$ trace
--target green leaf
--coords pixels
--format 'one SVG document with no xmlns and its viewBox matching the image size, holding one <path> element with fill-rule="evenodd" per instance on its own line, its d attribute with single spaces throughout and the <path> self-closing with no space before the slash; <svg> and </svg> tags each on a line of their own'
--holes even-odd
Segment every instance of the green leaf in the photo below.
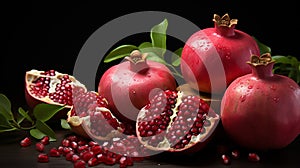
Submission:
<svg viewBox="0 0 300 168">
<path fill-rule="evenodd" d="M 147 48 L 152 48 L 152 43 L 148 42 L 145 42 L 141 43 L 138 47 L 138 49 L 141 49 L 139 50 Z"/>
<path fill-rule="evenodd" d="M 0 94 L 0 106 L 1 106 L 5 109 L 7 110 L 5 111 L 10 111 L 11 109 L 11 103 L 9 99 L 3 94 Z"/>
<path fill-rule="evenodd" d="M 32 123 L 33 123 L 33 121 L 29 115 L 28 116 L 28 111 L 26 112 L 23 108 L 19 107 L 18 110 L 19 114 L 25 118 Z M 19 122 L 21 120 L 18 120 L 18 124 Z"/>
<path fill-rule="evenodd" d="M 154 26 L 151 30 L 150 34 L 151 40 L 153 47 L 160 48 L 159 53 L 156 53 L 158 56 L 163 57 L 166 50 L 166 40 L 167 38 L 166 33 L 168 25 L 168 20 L 166 19 L 165 18 L 162 22 Z"/>
<path fill-rule="evenodd" d="M 13 120 L 14 118 L 13 113 L 11 111 L 11 103 L 9 99 L 3 94 L 0 94 L 0 113 L 8 120 Z"/>
<path fill-rule="evenodd" d="M 33 110 L 33 114 L 37 120 L 39 120 L 43 122 L 47 121 L 52 117 L 58 112 L 63 109 L 64 109 L 64 106 L 61 106 L 49 104 L 42 103 L 37 105 L 36 105 L 34 109 Z"/>
<path fill-rule="evenodd" d="M 37 139 L 41 139 L 45 136 L 47 135 L 45 134 L 39 130 L 37 129 L 31 129 L 30 131 L 30 135 Z"/>
<path fill-rule="evenodd" d="M 275 60 L 275 63 L 292 64 L 292 60 L 288 57 L 287 56 L 275 55 L 277 56 L 272 56 L 272 59 Z"/>
<path fill-rule="evenodd" d="M 0 125 L 0 133 L 5 132 L 7 132 L 16 130 L 18 129 L 14 127 L 12 128 L 1 127 Z"/>
<path fill-rule="evenodd" d="M 0 126 L 6 128 L 12 128 L 13 127 L 7 119 L 1 112 L 0 115 Z"/>
<path fill-rule="evenodd" d="M 36 129 L 38 129 L 33 132 L 34 133 L 34 137 L 38 138 L 36 139 L 40 139 L 45 135 L 46 135 L 50 137 L 50 141 L 51 140 L 55 141 L 56 139 L 56 135 L 54 131 L 45 123 L 39 120 L 37 120 L 36 123 Z M 30 130 L 31 136 L 32 134 Z"/>
<path fill-rule="evenodd" d="M 70 125 L 68 123 L 65 119 L 61 119 L 61 127 L 65 129 L 71 129 Z"/>
<path fill-rule="evenodd" d="M 171 57 L 171 61 L 173 66 L 179 66 L 180 64 L 181 56 L 180 58 L 181 54 L 183 48 L 182 47 L 174 51 Z"/>
<path fill-rule="evenodd" d="M 155 54 L 157 53 L 152 52 L 148 52 L 147 60 L 150 60 L 161 63 L 166 65 L 167 64 L 166 61 L 157 55 Z"/>
<path fill-rule="evenodd" d="M 260 50 L 260 54 L 269 53 L 271 53 L 271 48 L 263 43 L 257 39 L 258 38 L 253 37 L 257 43 Z"/>
<path fill-rule="evenodd" d="M 149 47 L 145 47 L 144 45 L 144 48 L 139 48 L 140 52 L 143 53 L 148 53 L 147 60 L 151 60 L 162 63 L 165 63 L 165 59 L 164 61 L 163 57 L 158 56 L 157 53 L 159 53 L 163 52 L 161 48 Z M 160 57 L 158 58 L 155 57 Z M 153 58 L 154 57 L 156 58 Z"/>
<path fill-rule="evenodd" d="M 124 57 L 130 55 L 130 54 L 133 50 L 138 49 L 138 47 L 134 45 L 122 45 L 112 50 L 104 59 L 104 63 L 108 63 L 110 62 Z"/>
</svg>

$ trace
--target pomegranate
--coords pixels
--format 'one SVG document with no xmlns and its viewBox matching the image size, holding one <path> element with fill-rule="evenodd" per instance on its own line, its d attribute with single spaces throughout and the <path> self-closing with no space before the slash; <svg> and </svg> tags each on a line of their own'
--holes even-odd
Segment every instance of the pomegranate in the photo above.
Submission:
<svg viewBox="0 0 300 168">
<path fill-rule="evenodd" d="M 285 147 L 289 144 L 298 136 L 300 129 L 299 123 L 300 121 L 300 87 L 295 81 L 287 77 L 272 72 L 274 62 L 269 52 L 260 56 L 253 55 L 248 63 L 252 69 L 252 73 L 240 77 L 233 81 L 226 90 L 221 102 L 221 121 L 225 131 L 237 144 L 249 149 L 262 150 L 277 149 Z"/>
<path fill-rule="evenodd" d="M 103 74 L 99 82 L 98 89 L 99 94 L 105 97 L 108 101 L 108 107 L 116 117 L 122 121 L 125 121 L 134 125 L 135 125 L 136 118 L 139 110 L 149 102 L 149 96 L 153 90 L 159 90 L 176 89 L 177 83 L 170 70 L 163 64 L 150 60 L 146 60 L 147 53 L 142 54 L 139 50 L 135 50 L 131 52 L 130 56 L 125 57 L 126 61 L 111 67 Z"/>
<path fill-rule="evenodd" d="M 73 100 L 74 104 L 71 109 L 67 114 L 67 121 L 71 127 L 72 131 L 78 134 L 88 138 L 94 138 L 100 140 L 107 140 L 116 137 L 123 134 L 125 130 L 125 125 L 118 121 L 118 119 L 112 115 L 110 110 L 108 108 L 108 104 L 107 100 L 100 95 L 94 91 L 86 91 L 88 92 L 83 92 L 75 97 Z"/>
<path fill-rule="evenodd" d="M 166 90 L 164 91 L 159 91 L 151 98 L 150 103 L 143 107 L 139 112 L 136 124 L 136 129 L 137 135 L 141 143 L 151 150 L 157 151 L 180 152 L 192 153 L 202 149 L 211 138 L 219 120 L 219 115 L 215 113 L 213 109 L 202 99 L 196 95 L 186 95 L 181 91 L 176 91 Z"/>
<path fill-rule="evenodd" d="M 248 61 L 250 56 L 254 54 L 258 55 L 260 52 L 258 45 L 255 40 L 248 34 L 235 28 L 237 24 L 238 19 L 231 19 L 227 13 L 221 17 L 215 13 L 213 19 L 214 23 L 214 27 L 211 27 L 200 30 L 191 35 L 184 45 L 181 56 L 181 62 L 180 66 L 183 77 L 187 83 L 191 85 L 191 87 L 202 92 L 222 94 L 230 83 L 236 78 L 246 74 L 251 73 L 251 68 L 244 63 Z"/>
<path fill-rule="evenodd" d="M 70 109 L 73 104 L 73 96 L 81 92 L 85 92 L 87 88 L 74 77 L 68 74 L 61 73 L 54 70 L 44 71 L 34 70 L 27 71 L 25 75 L 25 95 L 26 101 L 29 107 L 33 109 L 37 104 L 42 103 L 52 104 L 67 107 L 64 109 Z M 63 110 L 55 116 L 61 118 L 66 118 L 66 114 L 68 110 Z"/>
</svg>

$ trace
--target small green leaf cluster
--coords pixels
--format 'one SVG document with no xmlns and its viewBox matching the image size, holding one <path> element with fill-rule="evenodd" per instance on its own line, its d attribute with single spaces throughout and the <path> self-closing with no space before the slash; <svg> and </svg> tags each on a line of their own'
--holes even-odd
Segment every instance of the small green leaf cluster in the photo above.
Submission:
<svg viewBox="0 0 300 168">
<path fill-rule="evenodd" d="M 26 111 L 21 107 L 19 107 L 17 113 L 12 113 L 12 106 L 10 100 L 4 94 L 0 94 L 0 133 L 3 132 L 14 131 L 18 131 L 22 130 L 29 131 L 31 136 L 35 137 L 37 139 L 42 139 L 45 135 L 49 136 L 50 141 L 56 141 L 56 135 L 55 133 L 46 122 L 54 116 L 58 112 L 65 108 L 64 106 L 60 106 L 42 103 L 35 106 L 33 110 L 32 115 L 30 115 L 28 110 Z M 62 128 L 69 129 L 67 122 L 62 118 L 61 122 Z M 25 122 L 26 120 L 26 124 L 24 124 Z"/>
<path fill-rule="evenodd" d="M 123 58 L 129 55 L 134 50 L 138 50 L 142 53 L 148 53 L 147 60 L 150 60 L 155 61 L 161 63 L 165 65 L 170 69 L 173 74 L 181 78 L 182 78 L 182 75 L 178 72 L 176 68 L 180 65 L 180 56 L 182 51 L 182 47 L 173 52 L 171 56 L 171 62 L 166 61 L 165 57 L 167 48 L 167 35 L 166 35 L 168 24 L 168 20 L 164 19 L 162 22 L 152 27 L 150 33 L 151 42 L 147 41 L 140 44 L 138 46 L 130 44 L 127 44 L 119 46 L 109 52 L 104 59 L 104 63 L 108 63 L 115 60 Z"/>
<path fill-rule="evenodd" d="M 272 55 L 272 59 L 276 61 L 275 62 L 273 70 L 274 73 L 282 75 L 287 76 L 292 79 L 297 83 L 300 84 L 300 62 L 297 58 L 297 57 L 289 55 Z M 260 52 L 261 54 L 266 53 L 271 53 L 271 48 L 258 40 L 254 37 L 260 49 Z"/>
</svg>

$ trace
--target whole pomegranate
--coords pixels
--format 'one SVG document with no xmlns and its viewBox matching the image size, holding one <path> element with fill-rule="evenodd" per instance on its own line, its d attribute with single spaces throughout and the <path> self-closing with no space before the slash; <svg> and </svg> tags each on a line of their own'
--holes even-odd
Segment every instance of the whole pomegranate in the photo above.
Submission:
<svg viewBox="0 0 300 168">
<path fill-rule="evenodd" d="M 250 67 L 245 64 L 245 63 L 252 54 L 259 55 L 260 51 L 255 39 L 245 32 L 235 29 L 237 23 L 237 19 L 230 19 L 228 13 L 221 17 L 214 13 L 214 27 L 202 29 L 191 35 L 184 45 L 181 56 L 181 62 L 180 66 L 182 74 L 186 82 L 191 85 L 194 89 L 204 92 L 210 93 L 213 92 L 218 94 L 223 93 L 228 85 L 235 79 L 240 76 L 250 73 L 251 71 Z"/>
<path fill-rule="evenodd" d="M 155 151 L 181 152 L 186 153 L 192 153 L 200 150 L 208 143 L 212 136 L 219 121 L 219 115 L 214 112 L 214 111 L 200 96 L 184 94 L 184 92 L 180 91 L 164 90 L 166 91 L 159 91 L 151 98 L 150 103 L 145 106 L 141 109 L 136 122 L 136 129 L 137 135 L 140 141 L 145 147 Z"/>
<path fill-rule="evenodd" d="M 149 103 L 149 96 L 151 92 L 158 89 L 159 90 L 176 89 L 177 85 L 176 81 L 171 72 L 165 65 L 157 62 L 146 59 L 148 53 L 142 53 L 137 50 L 131 52 L 130 56 L 125 57 L 126 61 L 111 67 L 105 71 L 99 82 L 98 89 L 99 94 L 106 98 L 108 102 L 108 107 L 114 114 L 118 118 L 122 121 L 130 122 L 135 125 L 136 118 L 139 111 L 142 107 Z"/>
<path fill-rule="evenodd" d="M 269 53 L 267 53 L 260 56 L 253 55 L 248 63 L 252 69 L 252 73 L 240 77 L 233 81 L 226 90 L 221 102 L 221 121 L 225 131 L 236 142 L 240 145 L 247 148 L 260 150 L 277 149 L 285 147 L 293 141 L 298 135 L 300 131 L 300 103 L 300 89 L 298 84 L 293 80 L 285 76 L 279 75 L 272 72 L 274 61 Z"/>
<path fill-rule="evenodd" d="M 54 118 L 66 118 L 67 111 L 72 107 L 73 103 L 73 97 L 82 92 L 86 92 L 86 86 L 81 83 L 73 76 L 68 74 L 59 72 L 54 70 L 50 70 L 46 71 L 32 69 L 26 72 L 25 77 L 25 98 L 28 105 L 32 110 L 37 104 L 43 103 L 52 104 L 61 106 L 65 106 L 65 110 L 63 110 L 57 114 Z"/>
</svg>

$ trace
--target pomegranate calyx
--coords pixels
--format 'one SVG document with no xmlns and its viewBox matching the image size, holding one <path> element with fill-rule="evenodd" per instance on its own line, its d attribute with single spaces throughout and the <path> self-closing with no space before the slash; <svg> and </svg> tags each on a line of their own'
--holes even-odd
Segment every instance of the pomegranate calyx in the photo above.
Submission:
<svg viewBox="0 0 300 168">
<path fill-rule="evenodd" d="M 125 57 L 126 60 L 130 61 L 130 69 L 135 72 L 139 72 L 139 73 L 143 72 L 149 68 L 149 66 L 147 64 L 146 59 L 148 55 L 148 53 L 142 53 L 138 50 L 133 50 L 130 54 L 130 55 Z"/>
<path fill-rule="evenodd" d="M 235 34 L 235 25 L 236 25 L 238 20 L 236 19 L 230 19 L 229 15 L 227 13 L 221 17 L 219 15 L 215 14 L 213 20 L 215 24 L 215 28 L 217 33 L 222 36 L 229 37 L 234 36 Z"/>
<path fill-rule="evenodd" d="M 254 55 L 251 56 L 250 61 L 247 62 L 247 63 L 252 65 L 255 66 L 263 65 L 267 65 L 271 63 L 275 62 L 272 58 L 270 53 L 265 53 L 260 56 Z"/>
<path fill-rule="evenodd" d="M 138 50 L 133 50 L 130 54 L 130 55 L 125 57 L 125 59 L 130 61 L 131 62 L 135 64 L 137 64 L 141 62 L 145 62 L 146 58 L 148 54 L 149 53 L 142 53 Z"/>
<path fill-rule="evenodd" d="M 236 19 L 230 19 L 229 14 L 228 13 L 224 14 L 221 18 L 218 14 L 214 14 L 213 21 L 219 26 L 225 26 L 230 28 L 231 27 L 237 24 L 238 20 Z"/>
<path fill-rule="evenodd" d="M 261 79 L 263 78 L 272 77 L 274 74 L 272 70 L 275 62 L 272 58 L 269 52 L 264 54 L 263 53 L 260 57 L 256 55 L 252 55 L 250 59 L 251 60 L 246 62 L 251 66 L 252 70 L 253 77 L 254 76 Z"/>
</svg>

